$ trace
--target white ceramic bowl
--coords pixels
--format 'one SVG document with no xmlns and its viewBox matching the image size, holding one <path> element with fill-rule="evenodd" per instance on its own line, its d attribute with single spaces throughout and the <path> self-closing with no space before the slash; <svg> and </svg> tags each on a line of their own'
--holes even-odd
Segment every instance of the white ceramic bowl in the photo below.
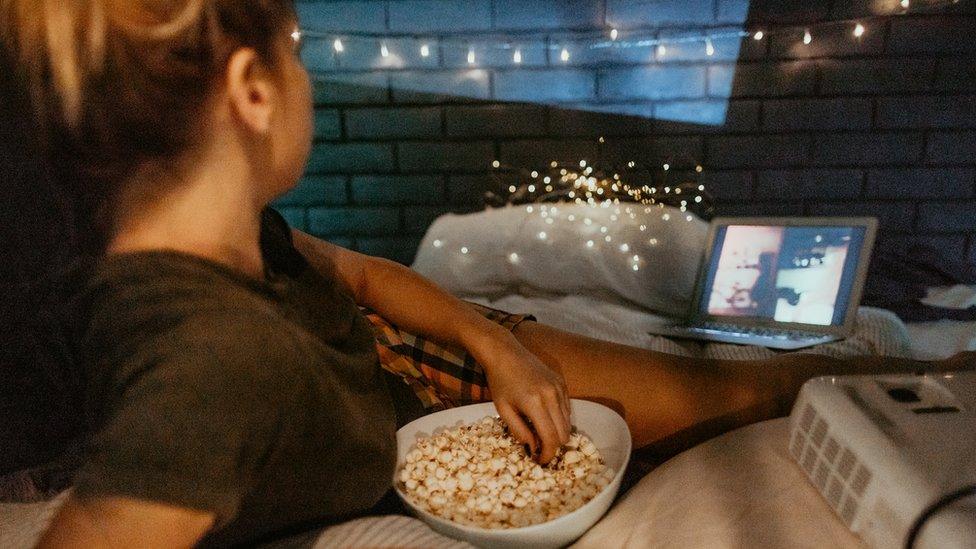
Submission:
<svg viewBox="0 0 976 549">
<path fill-rule="evenodd" d="M 394 483 L 398 495 L 415 514 L 437 532 L 486 548 L 548 548 L 565 546 L 578 538 L 605 514 L 617 493 L 631 453 L 631 438 L 629 430 L 623 418 L 609 408 L 592 402 L 573 399 L 572 404 L 572 424 L 594 442 L 605 461 L 615 472 L 613 480 L 600 493 L 577 510 L 550 521 L 521 528 L 501 529 L 487 529 L 463 525 L 433 515 L 414 506 L 400 489 L 395 474 Z M 489 402 L 450 409 L 425 416 L 400 428 L 397 433 L 398 458 L 397 473 L 404 463 L 406 455 L 418 438 L 432 435 L 441 431 L 498 414 L 493 404 Z"/>
</svg>

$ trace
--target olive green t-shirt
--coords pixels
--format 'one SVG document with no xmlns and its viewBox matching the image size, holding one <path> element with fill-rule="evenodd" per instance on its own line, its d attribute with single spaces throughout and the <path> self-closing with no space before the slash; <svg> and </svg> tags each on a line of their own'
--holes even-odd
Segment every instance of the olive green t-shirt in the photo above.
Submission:
<svg viewBox="0 0 976 549">
<path fill-rule="evenodd" d="M 343 519 L 367 511 L 390 489 L 395 461 L 396 411 L 388 378 L 379 367 L 372 330 L 352 299 L 331 280 L 311 269 L 287 242 L 269 252 L 267 226 L 261 239 L 269 260 L 267 280 L 260 281 L 213 262 L 185 254 L 164 251 L 113 255 L 77 265 L 70 278 L 74 280 L 69 316 L 80 319 L 73 334 L 84 380 L 85 411 L 90 429 L 84 464 L 75 477 L 76 497 L 125 496 L 217 513 L 217 529 L 205 539 L 205 544 L 222 545 L 256 539 L 295 524 Z"/>
</svg>

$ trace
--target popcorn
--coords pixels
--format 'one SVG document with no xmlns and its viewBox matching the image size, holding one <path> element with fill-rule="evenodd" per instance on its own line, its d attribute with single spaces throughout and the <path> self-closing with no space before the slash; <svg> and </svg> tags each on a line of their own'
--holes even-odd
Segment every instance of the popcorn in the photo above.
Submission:
<svg viewBox="0 0 976 549">
<path fill-rule="evenodd" d="M 573 432 L 569 441 L 550 463 L 544 466 L 535 463 L 520 444 L 511 436 L 499 418 L 488 416 L 479 421 L 418 440 L 415 447 L 408 452 L 397 477 L 400 488 L 414 505 L 437 516 L 465 525 L 494 529 L 522 527 L 552 520 L 576 510 L 602 491 L 614 478 L 614 471 L 606 465 L 592 441 L 584 435 Z"/>
</svg>

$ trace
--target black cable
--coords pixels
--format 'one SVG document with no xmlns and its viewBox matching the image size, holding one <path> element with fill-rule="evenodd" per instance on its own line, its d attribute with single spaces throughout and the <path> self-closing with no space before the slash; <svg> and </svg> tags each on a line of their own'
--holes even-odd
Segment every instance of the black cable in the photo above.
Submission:
<svg viewBox="0 0 976 549">
<path fill-rule="evenodd" d="M 976 496 L 976 484 L 972 484 L 958 489 L 943 496 L 931 504 L 916 518 L 908 532 L 905 545 L 905 549 L 913 549 L 915 542 L 926 522 L 933 516 L 944 508 L 961 499 L 971 496 Z"/>
</svg>

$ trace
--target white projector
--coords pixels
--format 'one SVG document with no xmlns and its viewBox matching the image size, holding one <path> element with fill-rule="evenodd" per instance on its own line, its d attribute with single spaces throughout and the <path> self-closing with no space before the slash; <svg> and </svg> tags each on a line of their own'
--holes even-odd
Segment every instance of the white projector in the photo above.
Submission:
<svg viewBox="0 0 976 549">
<path fill-rule="evenodd" d="M 919 376 L 904 375 L 825 377 L 809 380 L 803 387 L 790 416 L 790 453 L 841 520 L 870 546 L 877 549 L 905 547 L 917 521 L 922 525 L 912 547 L 931 549 L 976 548 L 976 498 L 965 495 L 976 480 L 976 371 Z M 936 505 L 937 500 L 955 492 L 958 497 Z M 920 516 L 928 510 L 931 516 L 920 522 Z"/>
</svg>

